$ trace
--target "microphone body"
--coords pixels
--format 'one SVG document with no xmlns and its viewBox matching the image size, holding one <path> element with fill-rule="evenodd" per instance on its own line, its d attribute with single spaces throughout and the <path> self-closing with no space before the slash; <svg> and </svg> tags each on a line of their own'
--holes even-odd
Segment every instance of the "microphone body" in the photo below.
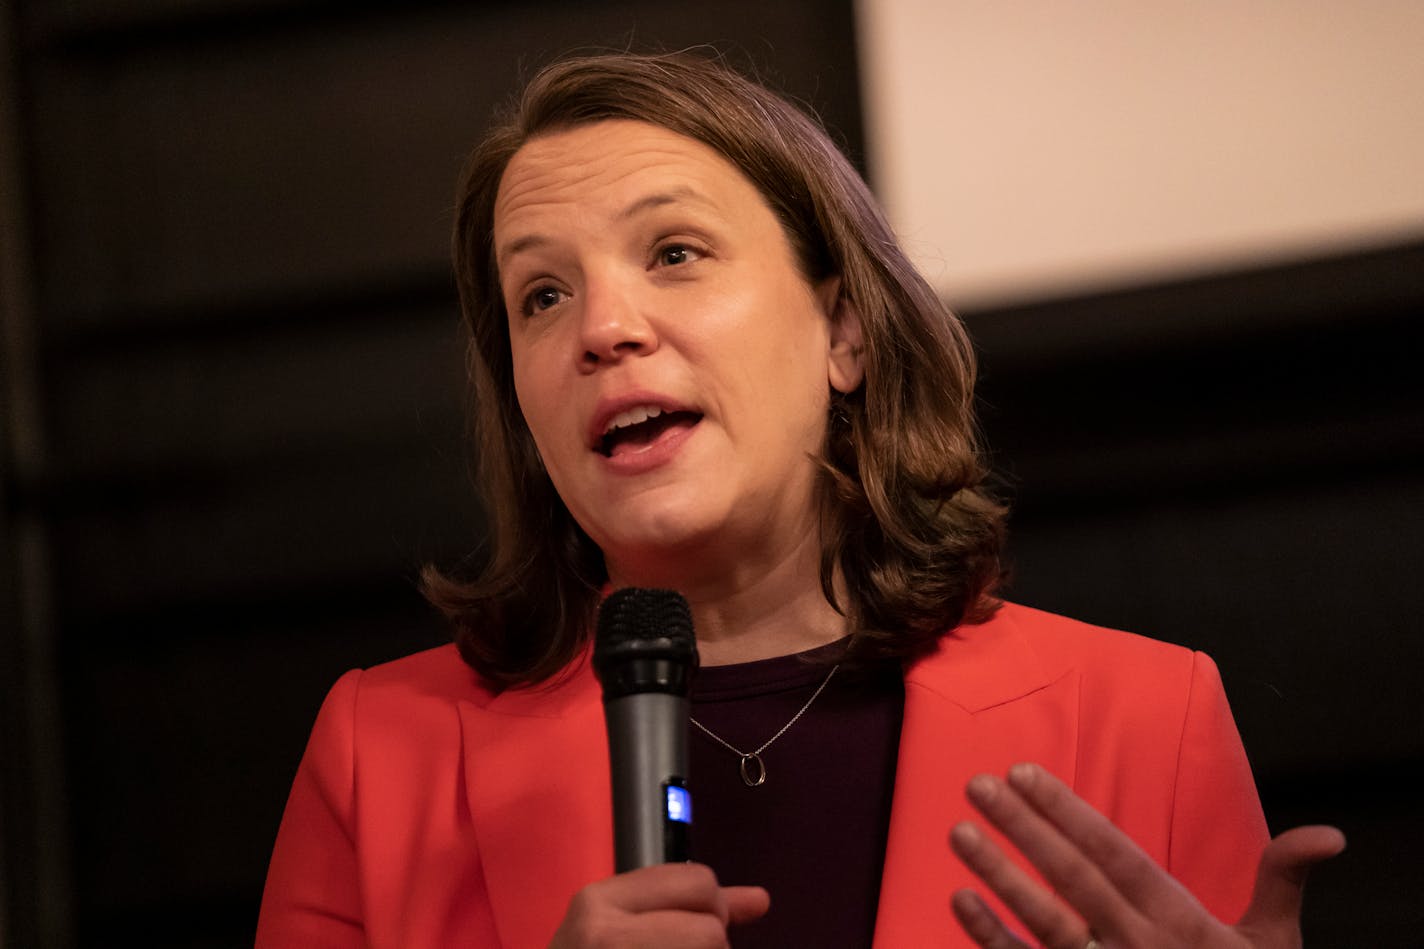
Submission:
<svg viewBox="0 0 1424 949">
<path fill-rule="evenodd" d="M 685 787 L 686 763 L 686 728 L 675 723 L 686 722 L 690 711 L 688 698 L 658 693 L 645 693 L 626 696 L 604 704 L 609 737 L 614 812 L 615 865 L 618 872 L 661 863 L 688 860 L 685 831 L 680 838 L 676 828 L 669 826 L 667 795 Z"/>
<path fill-rule="evenodd" d="M 645 866 L 689 860 L 688 834 L 692 807 L 687 788 L 687 750 L 691 679 L 697 664 L 696 645 L 686 601 L 676 592 L 630 588 L 613 592 L 600 607 L 593 665 L 602 685 L 610 758 L 616 869 L 619 873 Z"/>
</svg>

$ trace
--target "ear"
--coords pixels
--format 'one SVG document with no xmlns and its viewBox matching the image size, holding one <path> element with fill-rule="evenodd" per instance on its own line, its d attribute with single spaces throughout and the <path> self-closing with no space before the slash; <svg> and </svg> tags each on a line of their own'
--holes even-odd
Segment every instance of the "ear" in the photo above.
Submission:
<svg viewBox="0 0 1424 949">
<path fill-rule="evenodd" d="M 829 322 L 828 373 L 829 384 L 840 393 L 847 394 L 859 387 L 864 377 L 864 351 L 861 320 L 856 305 L 841 293 L 842 282 L 839 275 L 825 279 L 817 288 L 817 294 Z"/>
</svg>

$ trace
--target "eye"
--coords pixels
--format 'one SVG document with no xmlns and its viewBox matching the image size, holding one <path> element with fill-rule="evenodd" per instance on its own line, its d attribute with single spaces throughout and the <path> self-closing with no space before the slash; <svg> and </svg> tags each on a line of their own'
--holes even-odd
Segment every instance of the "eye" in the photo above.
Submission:
<svg viewBox="0 0 1424 949">
<path fill-rule="evenodd" d="M 545 285 L 537 287 L 525 296 L 521 310 L 526 316 L 545 311 L 561 303 L 567 297 L 564 292 L 554 287 Z"/>
<path fill-rule="evenodd" d="M 675 243 L 666 245 L 659 249 L 657 253 L 657 264 L 663 266 L 675 266 L 689 263 L 698 259 L 702 256 L 701 252 L 686 244 Z"/>
</svg>

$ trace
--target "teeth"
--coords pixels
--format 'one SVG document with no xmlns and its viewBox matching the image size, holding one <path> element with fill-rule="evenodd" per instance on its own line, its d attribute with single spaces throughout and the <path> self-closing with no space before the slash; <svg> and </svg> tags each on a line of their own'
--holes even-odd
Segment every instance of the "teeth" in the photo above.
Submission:
<svg viewBox="0 0 1424 949">
<path fill-rule="evenodd" d="M 663 410 L 659 407 L 654 405 L 643 405 L 633 407 L 618 414 L 610 420 L 605 430 L 604 435 L 616 430 L 640 424 L 663 414 Z"/>
</svg>

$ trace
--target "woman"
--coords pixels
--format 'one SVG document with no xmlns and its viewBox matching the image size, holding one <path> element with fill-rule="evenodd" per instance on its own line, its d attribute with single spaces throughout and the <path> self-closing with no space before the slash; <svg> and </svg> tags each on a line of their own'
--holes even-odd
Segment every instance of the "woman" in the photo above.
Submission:
<svg viewBox="0 0 1424 949">
<path fill-rule="evenodd" d="M 964 332 L 904 257 L 865 186 L 815 122 L 770 92 L 701 57 L 613 55 L 569 60 L 539 74 L 510 118 L 476 149 L 462 183 L 453 254 L 471 346 L 480 465 L 493 527 L 488 567 L 470 584 L 428 575 L 428 594 L 454 620 L 458 644 L 341 678 L 323 706 L 283 818 L 259 923 L 258 945 L 533 946 L 875 945 L 1088 946 L 1291 946 L 1303 868 L 1344 845 L 1332 829 L 1297 829 L 1269 845 L 1248 767 L 1211 661 L 1183 650 L 996 601 L 1003 511 L 984 495 L 971 415 L 974 358 Z M 676 588 L 691 604 L 702 667 L 694 690 L 694 850 L 706 864 L 666 865 L 613 876 L 608 773 L 599 695 L 586 658 L 593 614 L 608 588 Z"/>
</svg>

